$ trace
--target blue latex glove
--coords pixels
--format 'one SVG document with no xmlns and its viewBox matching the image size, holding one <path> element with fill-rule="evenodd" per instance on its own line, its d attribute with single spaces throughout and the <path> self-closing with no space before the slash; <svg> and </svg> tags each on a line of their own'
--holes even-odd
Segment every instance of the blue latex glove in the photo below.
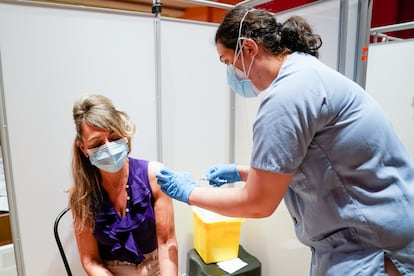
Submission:
<svg viewBox="0 0 414 276">
<path fill-rule="evenodd" d="M 237 164 L 219 164 L 210 168 L 206 173 L 206 177 L 210 184 L 217 187 L 227 183 L 231 183 L 240 181 L 242 180 L 237 168 Z"/>
<path fill-rule="evenodd" d="M 196 184 L 193 178 L 189 173 L 183 172 L 176 172 L 167 168 L 168 167 L 164 167 L 156 173 L 157 183 L 161 186 L 161 190 L 169 196 L 175 199 L 183 202 L 188 203 L 189 198 L 190 194 L 197 185 Z"/>
</svg>

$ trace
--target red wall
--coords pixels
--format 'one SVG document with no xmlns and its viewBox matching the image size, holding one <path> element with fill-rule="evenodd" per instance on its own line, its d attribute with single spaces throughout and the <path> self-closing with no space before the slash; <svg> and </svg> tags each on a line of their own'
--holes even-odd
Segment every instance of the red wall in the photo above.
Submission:
<svg viewBox="0 0 414 276">
<path fill-rule="evenodd" d="M 372 13 L 371 27 L 377 27 L 412 21 L 414 21 L 414 0 L 373 0 Z M 277 12 L 309 3 L 316 1 L 314 0 L 295 0 L 285 1 L 275 0 L 259 6 L 257 6 L 273 12 Z M 387 33 L 392 36 L 397 36 L 403 38 L 414 38 L 414 29 L 410 29 L 412 30 L 408 30 L 397 32 Z"/>
<path fill-rule="evenodd" d="M 262 5 L 256 6 L 259 8 L 263 8 L 269 11 L 273 12 L 277 12 L 285 10 L 299 6 L 316 1 L 314 0 L 295 0 L 283 1 L 278 0 L 274 1 L 271 1 Z"/>
<path fill-rule="evenodd" d="M 371 27 L 377 27 L 407 22 L 414 21 L 414 0 L 373 0 L 373 5 Z M 395 36 L 403 38 L 414 38 L 414 29 L 396 32 L 386 33 L 392 36 Z"/>
<path fill-rule="evenodd" d="M 414 0 L 373 0 L 371 27 L 377 27 L 412 21 L 414 21 Z M 188 8 L 182 18 L 220 23 L 225 14 L 226 10 L 209 7 L 200 7 L 198 8 Z M 292 8 L 313 2 L 317 0 L 274 0 L 267 3 L 257 6 L 257 8 L 263 8 L 272 12 L 277 12 Z M 414 38 L 414 29 L 397 32 L 387 33 L 389 35 L 404 38 Z M 239 0 L 220 0 L 220 2 L 231 4 L 235 4 L 241 1 Z"/>
</svg>

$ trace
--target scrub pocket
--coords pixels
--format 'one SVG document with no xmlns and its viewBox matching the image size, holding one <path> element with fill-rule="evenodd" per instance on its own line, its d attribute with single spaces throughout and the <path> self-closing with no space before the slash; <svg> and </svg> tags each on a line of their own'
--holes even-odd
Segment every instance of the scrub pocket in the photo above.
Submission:
<svg viewBox="0 0 414 276">
<path fill-rule="evenodd" d="M 309 182 L 307 178 L 303 172 L 298 170 L 298 171 L 293 177 L 290 185 L 289 186 L 292 190 L 299 194 L 304 192 L 305 191 L 310 189 L 309 184 Z"/>
<path fill-rule="evenodd" d="M 361 248 L 361 243 L 358 236 L 355 228 L 342 228 L 330 233 L 327 233 L 318 237 L 314 237 L 312 240 L 312 245 L 317 251 L 322 252 L 331 252 L 336 250 L 345 252 L 349 252 L 357 249 L 360 250 Z"/>
</svg>

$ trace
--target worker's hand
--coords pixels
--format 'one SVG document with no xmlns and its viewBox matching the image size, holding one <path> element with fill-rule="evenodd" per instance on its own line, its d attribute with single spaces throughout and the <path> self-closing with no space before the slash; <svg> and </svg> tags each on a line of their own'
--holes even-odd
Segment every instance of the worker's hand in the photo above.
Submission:
<svg viewBox="0 0 414 276">
<path fill-rule="evenodd" d="M 206 172 L 206 176 L 207 180 L 209 180 L 210 185 L 216 186 L 216 187 L 229 183 L 237 182 L 242 180 L 237 168 L 237 165 L 233 164 L 219 164 L 212 167 Z"/>
<path fill-rule="evenodd" d="M 175 199 L 183 202 L 188 203 L 190 194 L 196 186 L 196 184 L 193 178 L 189 173 L 183 172 L 176 172 L 167 168 L 168 167 L 164 167 L 156 173 L 157 183 L 161 186 L 161 190 L 169 196 Z"/>
</svg>

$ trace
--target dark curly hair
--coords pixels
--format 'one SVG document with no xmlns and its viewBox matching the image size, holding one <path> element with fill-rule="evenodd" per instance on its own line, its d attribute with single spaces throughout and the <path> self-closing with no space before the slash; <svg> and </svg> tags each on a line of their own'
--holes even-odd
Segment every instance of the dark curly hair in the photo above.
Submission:
<svg viewBox="0 0 414 276">
<path fill-rule="evenodd" d="M 288 19 L 282 24 L 277 23 L 275 15 L 265 10 L 249 8 L 238 6 L 228 11 L 216 32 L 215 39 L 216 43 L 220 42 L 224 47 L 235 50 L 239 33 L 241 19 L 245 16 L 241 28 L 241 37 L 249 38 L 261 45 L 271 53 L 275 55 L 281 54 L 287 51 L 295 52 L 296 51 L 307 53 L 316 57 L 319 56 L 318 50 L 322 44 L 322 40 L 318 34 L 314 34 L 309 24 L 301 16 L 293 16 Z"/>
</svg>

